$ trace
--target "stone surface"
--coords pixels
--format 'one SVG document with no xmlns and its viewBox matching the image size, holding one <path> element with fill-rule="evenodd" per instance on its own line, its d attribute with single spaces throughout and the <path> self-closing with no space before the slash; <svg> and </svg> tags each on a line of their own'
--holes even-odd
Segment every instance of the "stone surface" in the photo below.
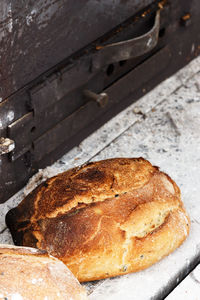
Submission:
<svg viewBox="0 0 200 300">
<path fill-rule="evenodd" d="M 166 300 L 177 300 L 181 299 L 188 300 L 199 300 L 200 290 L 200 264 L 199 266 L 195 268 L 195 270 L 188 275 L 185 280 L 182 281 L 166 298 Z"/>
<path fill-rule="evenodd" d="M 189 270 L 191 264 L 199 259 L 200 253 L 200 241 L 199 237 L 200 225 L 200 208 L 199 204 L 200 198 L 200 124 L 200 56 L 173 76 L 162 83 L 149 93 L 133 104 L 99 129 L 80 144 L 65 155 L 53 165 L 44 170 L 40 170 L 30 181 L 27 186 L 4 204 L 0 204 L 0 243 L 13 243 L 4 221 L 6 212 L 12 207 L 16 206 L 23 198 L 29 192 L 42 181 L 49 177 L 90 160 L 96 160 L 114 157 L 135 157 L 142 156 L 167 173 L 175 180 L 181 189 L 183 202 L 191 218 L 191 231 L 189 237 L 179 249 L 158 263 L 146 270 L 137 273 L 86 284 L 90 300 L 101 300 L 138 299 L 142 300 L 153 299 L 161 299 L 165 292 L 170 292 L 172 286 L 179 283 L 184 272 Z M 174 290 L 168 297 L 173 297 Z M 175 296 L 169 300 L 179 298 Z M 180 296 L 180 299 L 186 298 Z M 195 299 L 192 295 L 191 299 Z"/>
<path fill-rule="evenodd" d="M 189 93 L 185 87 L 181 87 L 178 92 L 175 93 L 158 105 L 152 112 L 148 113 L 146 119 L 136 123 L 96 156 L 95 159 L 102 159 L 115 156 L 142 156 L 148 159 L 154 164 L 160 166 L 161 170 L 167 172 L 177 183 L 181 189 L 182 193 L 182 197 L 186 208 L 191 218 L 191 231 L 189 237 L 183 245 L 172 254 L 160 262 L 145 271 L 113 279 L 104 281 L 101 286 L 97 287 L 91 297 L 91 299 L 122 299 L 123 295 L 127 292 L 126 299 L 132 299 L 133 295 L 141 299 L 150 299 L 153 297 L 160 299 L 164 291 L 170 290 L 171 284 L 180 280 L 182 272 L 187 272 L 188 268 L 193 261 L 198 259 L 200 252 L 200 242 L 199 238 L 200 222 L 200 212 L 199 203 L 200 187 L 199 183 L 200 177 L 200 95 L 193 92 Z M 146 287 L 144 290 L 144 282 Z"/>
</svg>

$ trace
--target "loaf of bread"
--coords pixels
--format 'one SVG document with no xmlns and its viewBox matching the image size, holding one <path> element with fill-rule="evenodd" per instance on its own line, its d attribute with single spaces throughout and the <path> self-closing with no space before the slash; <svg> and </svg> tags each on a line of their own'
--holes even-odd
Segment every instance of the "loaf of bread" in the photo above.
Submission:
<svg viewBox="0 0 200 300">
<path fill-rule="evenodd" d="M 46 251 L 39 250 L 31 248 L 10 246 L 6 245 L 0 245 L 0 299 L 3 300 L 56 300 L 62 299 L 69 300 L 86 300 L 86 293 L 84 289 L 65 265 L 57 259 L 48 255 Z"/>
<path fill-rule="evenodd" d="M 30 246 L 44 249 L 64 262 L 80 281 L 86 281 L 95 280 L 141 270 L 148 267 L 173 251 L 184 241 L 189 232 L 190 222 L 180 198 L 180 191 L 175 182 L 167 175 L 143 158 L 117 158 L 87 164 L 81 167 L 75 168 L 49 179 L 37 188 L 23 200 L 19 206 L 9 211 L 6 217 L 6 222 L 11 231 L 14 242 L 18 245 Z"/>
</svg>

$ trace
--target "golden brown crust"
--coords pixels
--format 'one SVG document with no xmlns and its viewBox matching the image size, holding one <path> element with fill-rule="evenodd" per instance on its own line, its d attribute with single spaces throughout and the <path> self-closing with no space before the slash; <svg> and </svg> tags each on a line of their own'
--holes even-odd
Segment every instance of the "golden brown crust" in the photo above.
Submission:
<svg viewBox="0 0 200 300">
<path fill-rule="evenodd" d="M 189 231 L 189 219 L 180 200 L 180 190 L 171 178 L 142 158 L 133 159 L 123 158 L 117 158 L 91 163 L 81 167 L 72 169 L 48 180 L 25 198 L 19 206 L 8 213 L 6 219 L 15 242 L 19 244 L 32 246 L 44 249 L 64 262 L 80 281 L 94 280 L 136 271 L 146 268 L 174 250 L 184 241 Z"/>
<path fill-rule="evenodd" d="M 10 300 L 14 299 L 33 300 L 40 300 L 47 299 L 51 300 L 55 299 L 76 300 L 86 300 L 86 292 L 73 275 L 62 262 L 55 258 L 48 255 L 46 251 L 39 250 L 31 248 L 19 247 L 4 245 L 0 245 L 0 299 L 5 299 Z"/>
</svg>

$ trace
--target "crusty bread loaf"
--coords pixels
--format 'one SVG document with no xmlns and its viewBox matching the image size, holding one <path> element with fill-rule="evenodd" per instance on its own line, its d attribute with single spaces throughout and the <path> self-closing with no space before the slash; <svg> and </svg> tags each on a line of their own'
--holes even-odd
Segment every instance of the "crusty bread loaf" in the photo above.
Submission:
<svg viewBox="0 0 200 300">
<path fill-rule="evenodd" d="M 171 178 L 142 158 L 117 158 L 91 163 L 65 172 L 46 181 L 24 199 L 19 206 L 8 212 L 6 219 L 7 224 L 10 229 L 15 243 L 22 245 L 31 246 L 46 250 L 63 261 L 80 281 L 95 280 L 141 270 L 153 264 L 177 248 L 185 239 L 189 232 L 190 223 L 180 198 L 180 190 Z"/>
<path fill-rule="evenodd" d="M 4 245 L 0 245 L 0 299 L 3 300 L 7 299 L 8 300 L 60 300 L 86 300 L 86 293 L 84 289 L 73 275 L 63 263 L 54 257 L 48 255 L 46 251 L 39 250 L 31 248 L 19 247 Z"/>
</svg>

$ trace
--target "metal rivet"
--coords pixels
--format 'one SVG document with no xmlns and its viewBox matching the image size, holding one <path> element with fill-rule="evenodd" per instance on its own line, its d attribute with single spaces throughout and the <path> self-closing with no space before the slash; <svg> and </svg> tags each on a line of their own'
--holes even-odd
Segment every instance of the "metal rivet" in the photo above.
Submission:
<svg viewBox="0 0 200 300">
<path fill-rule="evenodd" d="M 9 153 L 14 150 L 15 146 L 15 142 L 12 140 L 8 138 L 1 137 L 0 140 L 0 155 L 2 155 L 8 153 Z"/>
<path fill-rule="evenodd" d="M 93 101 L 97 102 L 98 105 L 103 108 L 104 107 L 107 105 L 108 101 L 109 98 L 107 94 L 103 92 L 104 93 L 97 94 L 89 90 L 84 90 L 83 93 L 84 97 L 88 99 L 89 101 Z"/>
</svg>

